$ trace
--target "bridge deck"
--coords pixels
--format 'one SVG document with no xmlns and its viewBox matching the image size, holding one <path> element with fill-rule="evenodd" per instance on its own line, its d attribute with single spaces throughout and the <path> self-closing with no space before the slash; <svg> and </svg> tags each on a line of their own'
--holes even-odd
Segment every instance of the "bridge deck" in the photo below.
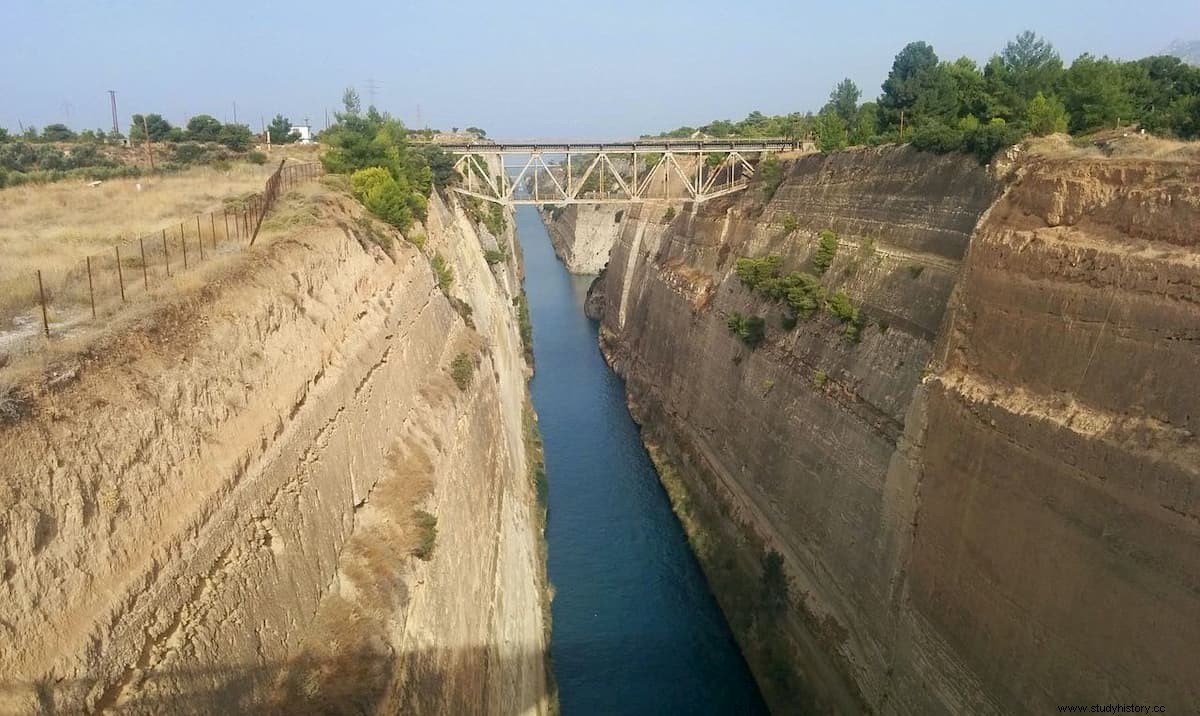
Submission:
<svg viewBox="0 0 1200 716">
<path fill-rule="evenodd" d="M 707 139 L 703 140 L 640 140 L 629 142 L 541 142 L 442 144 L 438 146 L 445 151 L 455 154 L 518 154 L 541 153 L 554 154 L 619 153 L 699 153 L 785 151 L 801 148 L 802 143 L 788 139 L 735 139 L 721 140 Z"/>
</svg>

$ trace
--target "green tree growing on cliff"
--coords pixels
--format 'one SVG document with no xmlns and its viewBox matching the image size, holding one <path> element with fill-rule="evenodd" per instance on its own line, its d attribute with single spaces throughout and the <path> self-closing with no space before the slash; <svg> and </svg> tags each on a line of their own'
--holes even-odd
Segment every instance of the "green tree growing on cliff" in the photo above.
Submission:
<svg viewBox="0 0 1200 716">
<path fill-rule="evenodd" d="M 1065 108 L 1060 100 L 1054 96 L 1047 97 L 1039 92 L 1029 101 L 1026 111 L 1026 123 L 1030 132 L 1039 136 L 1066 131 L 1068 122 Z"/>
<path fill-rule="evenodd" d="M 777 551 L 773 549 L 763 555 L 761 563 L 761 571 L 759 595 L 760 608 L 769 619 L 774 620 L 786 612 L 790 603 L 790 587 L 788 579 L 783 569 L 784 563 L 782 555 Z"/>
<path fill-rule="evenodd" d="M 837 236 L 831 231 L 827 229 L 820 232 L 817 249 L 812 260 L 813 267 L 815 272 L 818 276 L 824 275 L 832 263 L 833 259 L 836 254 L 839 244 Z"/>
</svg>

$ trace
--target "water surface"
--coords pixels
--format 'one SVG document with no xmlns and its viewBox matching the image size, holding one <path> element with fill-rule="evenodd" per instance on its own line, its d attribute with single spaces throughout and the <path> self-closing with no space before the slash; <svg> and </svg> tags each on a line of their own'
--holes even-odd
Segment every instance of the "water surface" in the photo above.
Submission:
<svg viewBox="0 0 1200 716">
<path fill-rule="evenodd" d="M 766 712 L 756 687 L 674 515 L 626 407 L 622 382 L 605 364 L 596 344 L 597 326 L 583 315 L 582 303 L 590 278 L 569 275 L 557 260 L 535 208 L 522 205 L 517 211 L 517 229 L 525 259 L 527 296 L 533 324 L 536 374 L 531 384 L 532 400 L 540 418 L 549 484 L 548 573 L 555 590 L 551 650 L 563 714 L 753 714 Z"/>
</svg>

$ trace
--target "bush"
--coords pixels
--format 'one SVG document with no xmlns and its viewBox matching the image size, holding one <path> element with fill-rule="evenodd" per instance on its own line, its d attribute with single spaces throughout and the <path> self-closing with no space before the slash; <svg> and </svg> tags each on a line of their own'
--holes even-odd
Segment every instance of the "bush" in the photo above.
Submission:
<svg viewBox="0 0 1200 716">
<path fill-rule="evenodd" d="M 908 264 L 907 269 L 911 279 L 915 279 L 919 277 L 922 273 L 924 269 L 924 265 L 914 264 Z"/>
<path fill-rule="evenodd" d="M 250 151 L 246 157 L 247 161 L 253 164 L 260 165 L 264 165 L 268 159 L 267 155 L 258 151 Z"/>
<path fill-rule="evenodd" d="M 734 312 L 727 322 L 727 326 L 731 332 L 738 336 L 743 343 L 753 350 L 765 339 L 765 320 L 757 316 L 744 317 L 740 313 Z"/>
<path fill-rule="evenodd" d="M 451 375 L 455 383 L 461 391 L 465 391 L 469 386 L 472 380 L 475 368 L 474 360 L 467 353 L 459 353 L 453 360 L 451 364 Z"/>
<path fill-rule="evenodd" d="M 782 224 L 785 235 L 789 235 L 796 231 L 798 227 L 798 222 L 794 214 L 789 212 L 784 216 Z"/>
<path fill-rule="evenodd" d="M 489 249 L 485 251 L 484 256 L 486 261 L 489 265 L 493 265 L 507 261 L 507 252 L 501 249 Z"/>
<path fill-rule="evenodd" d="M 451 286 L 453 282 L 453 275 L 452 270 L 447 264 L 445 260 L 438 252 L 430 260 L 431 267 L 434 271 L 439 289 L 444 293 L 448 295 Z"/>
<path fill-rule="evenodd" d="M 831 313 L 844 322 L 852 320 L 857 312 L 853 306 L 847 294 L 841 290 L 837 290 L 830 298 L 828 304 Z"/>
<path fill-rule="evenodd" d="M 800 272 L 793 272 L 785 276 L 780 275 L 781 258 L 777 256 L 768 256 L 760 258 L 739 258 L 735 263 L 735 273 L 746 287 L 771 299 L 786 301 L 792 313 L 789 329 L 795 325 L 795 316 L 811 317 L 821 306 L 823 301 L 823 292 L 817 277 L 811 274 Z"/>
<path fill-rule="evenodd" d="M 865 324 L 865 320 L 860 311 L 852 305 L 851 301 L 844 291 L 840 290 L 831 295 L 828 305 L 832 314 L 846 324 L 844 335 L 853 342 L 857 343 L 861 337 L 861 331 Z"/>
<path fill-rule="evenodd" d="M 667 223 L 671 222 L 675 218 L 676 214 L 675 208 L 673 206 L 669 206 L 664 214 L 663 221 Z"/>
<path fill-rule="evenodd" d="M 790 604 L 789 589 L 789 583 L 786 575 L 783 570 L 783 556 L 775 550 L 771 550 L 763 555 L 760 585 L 760 601 L 762 610 L 769 618 L 773 619 L 784 613 Z"/>
<path fill-rule="evenodd" d="M 412 195 L 403 188 L 386 169 L 379 167 L 372 167 L 354 172 L 350 178 L 351 189 L 355 197 L 359 199 L 370 212 L 384 221 L 402 231 L 406 231 L 414 222 L 414 209 L 411 200 Z M 422 198 L 421 210 L 425 207 Z"/>
<path fill-rule="evenodd" d="M 959 150 L 963 147 L 964 136 L 963 132 L 955 128 L 949 127 L 937 121 L 932 121 L 919 128 L 914 134 L 911 141 L 912 146 L 919 150 L 937 153 L 947 153 Z"/>
<path fill-rule="evenodd" d="M 815 271 L 818 276 L 824 275 L 830 266 L 837 251 L 838 247 L 838 238 L 831 230 L 822 230 L 820 234 L 818 247 L 813 259 L 813 266 Z"/>
<path fill-rule="evenodd" d="M 412 550 L 412 554 L 423 561 L 428 561 L 432 558 L 437 536 L 437 518 L 424 510 L 417 510 L 413 512 L 415 524 L 419 531 L 420 541 Z"/>
<path fill-rule="evenodd" d="M 758 169 L 758 175 L 762 177 L 763 181 L 763 190 L 766 201 L 771 201 L 783 181 L 783 168 L 777 157 L 773 155 L 768 155 L 759 162 Z"/>
</svg>

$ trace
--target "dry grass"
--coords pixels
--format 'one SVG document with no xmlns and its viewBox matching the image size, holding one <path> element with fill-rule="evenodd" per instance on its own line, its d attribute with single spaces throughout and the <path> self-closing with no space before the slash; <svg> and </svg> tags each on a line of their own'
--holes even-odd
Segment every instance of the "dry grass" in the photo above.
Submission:
<svg viewBox="0 0 1200 716">
<path fill-rule="evenodd" d="M 1200 142 L 1189 142 L 1142 134 L 1132 129 L 1119 130 L 1109 130 L 1082 137 L 1073 138 L 1064 134 L 1056 134 L 1027 140 L 1026 149 L 1031 155 L 1050 159 L 1123 158 L 1149 159 L 1159 161 L 1173 161 L 1194 162 L 1200 160 Z"/>
<path fill-rule="evenodd" d="M 93 188 L 81 182 L 62 182 L 44 185 L 26 185 L 0 191 L 0 281 L 19 276 L 27 276 L 38 269 L 48 271 L 72 266 L 88 255 L 107 254 L 117 241 L 155 232 L 221 206 L 223 198 L 260 191 L 275 165 L 269 162 L 265 165 L 237 164 L 225 172 L 203 166 L 172 175 L 110 180 Z"/>
</svg>

